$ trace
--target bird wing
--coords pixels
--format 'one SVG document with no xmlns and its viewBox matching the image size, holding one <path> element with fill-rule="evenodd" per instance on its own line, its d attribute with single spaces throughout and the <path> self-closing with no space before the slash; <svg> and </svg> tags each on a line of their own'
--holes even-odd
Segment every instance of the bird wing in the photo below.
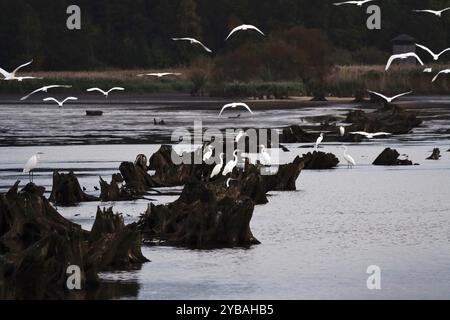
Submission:
<svg viewBox="0 0 450 320">
<path fill-rule="evenodd" d="M 172 38 L 173 41 L 191 41 L 195 39 L 189 38 Z"/>
<path fill-rule="evenodd" d="M 11 75 L 10 74 L 10 73 L 1 68 L 0 67 L 0 72 L 5 78 Z"/>
<path fill-rule="evenodd" d="M 219 114 L 219 118 L 220 118 L 225 110 L 232 107 L 234 105 L 232 104 L 227 104 L 223 106 Z"/>
<path fill-rule="evenodd" d="M 446 73 L 450 73 L 450 69 L 445 69 L 447 70 L 443 70 L 438 73 L 432 80 L 432 82 L 435 82 L 440 75 Z"/>
<path fill-rule="evenodd" d="M 435 55 L 435 53 L 433 52 L 428 48 L 422 45 L 416 43 L 416 46 L 428 52 L 428 53 L 434 57 Z"/>
<path fill-rule="evenodd" d="M 424 65 L 423 61 L 421 60 L 419 56 L 415 53 L 409 53 L 408 55 L 417 59 L 422 66 Z"/>
<path fill-rule="evenodd" d="M 252 29 L 258 32 L 264 36 L 266 35 L 260 30 L 260 29 L 255 26 L 251 25 L 249 25 L 248 28 L 251 29 Z"/>
<path fill-rule="evenodd" d="M 355 4 L 358 2 L 356 1 L 345 1 L 347 2 L 333 3 L 336 7 L 337 6 L 349 4 Z"/>
<path fill-rule="evenodd" d="M 32 92 L 26 96 L 23 97 L 19 100 L 23 101 L 27 99 L 32 95 L 38 92 L 43 91 L 44 91 L 45 87 L 41 87 L 43 88 L 40 88 Z"/>
<path fill-rule="evenodd" d="M 253 112 L 247 104 L 243 103 L 238 103 L 237 106 L 241 106 L 245 108 L 252 114 L 253 114 Z"/>
<path fill-rule="evenodd" d="M 350 134 L 355 135 L 359 135 L 366 136 L 366 138 L 369 134 L 365 132 L 360 131 L 358 132 L 350 132 Z"/>
<path fill-rule="evenodd" d="M 26 63 L 21 65 L 15 69 L 12 73 L 13 74 L 14 74 L 22 68 L 23 68 L 29 65 L 34 61 L 32 60 Z"/>
<path fill-rule="evenodd" d="M 99 88 L 92 88 L 85 90 L 88 92 L 92 92 L 97 91 L 103 94 L 106 94 L 106 92 Z"/>
<path fill-rule="evenodd" d="M 412 10 L 415 12 L 424 12 L 428 13 L 437 14 L 438 12 L 439 11 L 429 10 Z"/>
<path fill-rule="evenodd" d="M 442 10 L 441 9 L 441 13 L 445 12 L 449 10 L 450 10 L 450 7 L 447 8 Z"/>
<path fill-rule="evenodd" d="M 108 92 L 109 93 L 113 91 L 124 91 L 125 89 L 121 87 L 115 87 L 111 88 Z"/>
<path fill-rule="evenodd" d="M 412 91 L 404 93 L 403 93 L 395 96 L 391 98 L 393 99 L 391 100 L 394 100 L 400 97 L 411 94 L 412 93 L 414 92 Z"/>
<path fill-rule="evenodd" d="M 374 91 L 368 90 L 367 90 L 368 92 L 378 96 L 382 98 L 387 101 L 389 100 L 389 98 L 381 94 Z"/>
<path fill-rule="evenodd" d="M 43 101 L 48 102 L 48 101 L 52 101 L 58 104 L 60 104 L 60 103 L 57 99 L 50 97 L 43 99 Z"/>
<path fill-rule="evenodd" d="M 438 54 L 438 57 L 447 52 L 450 51 L 450 48 L 448 48 L 442 51 Z"/>
<path fill-rule="evenodd" d="M 196 43 L 197 43 L 201 46 L 202 46 L 204 50 L 210 53 L 212 53 L 212 50 L 211 50 L 207 47 L 201 42 L 197 40 L 196 39 Z"/>
<path fill-rule="evenodd" d="M 239 27 L 235 27 L 229 34 L 226 39 L 226 42 L 233 34 L 242 29 L 242 26 L 237 26 Z"/>
<path fill-rule="evenodd" d="M 387 71 L 390 67 L 393 61 L 399 58 L 399 55 L 392 55 L 389 59 L 385 68 L 385 71 Z"/>
<path fill-rule="evenodd" d="M 381 132 L 376 133 L 372 134 L 373 137 L 379 136 L 392 135 L 391 133 Z"/>
<path fill-rule="evenodd" d="M 63 104 L 68 101 L 75 101 L 79 99 L 75 97 L 69 97 L 67 98 L 66 99 L 62 101 L 62 105 Z"/>
</svg>

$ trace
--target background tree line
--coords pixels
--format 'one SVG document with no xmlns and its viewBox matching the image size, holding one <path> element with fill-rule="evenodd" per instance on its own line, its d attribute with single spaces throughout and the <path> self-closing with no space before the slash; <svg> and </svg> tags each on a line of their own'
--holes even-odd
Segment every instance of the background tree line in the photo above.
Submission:
<svg viewBox="0 0 450 320">
<path fill-rule="evenodd" d="M 364 8 L 353 6 L 334 7 L 331 1 L 292 0 L 131 0 L 1 0 L 0 5 L 0 65 L 4 68 L 11 68 L 32 58 L 36 61 L 33 68 L 45 70 L 71 70 L 125 68 L 163 68 L 183 66 L 195 66 L 213 64 L 216 76 L 246 79 L 256 73 L 260 79 L 270 79 L 303 77 L 321 65 L 336 64 L 369 64 L 382 63 L 392 48 L 391 39 L 400 34 L 405 33 L 412 35 L 420 42 L 438 51 L 449 45 L 450 14 L 446 14 L 440 19 L 430 15 L 413 13 L 412 9 L 429 8 L 440 9 L 450 5 L 448 0 L 401 0 L 377 1 L 382 10 L 382 31 L 371 31 L 366 28 L 367 15 Z M 66 28 L 66 8 L 72 4 L 80 5 L 82 12 L 82 31 L 71 31 Z M 240 34 L 225 43 L 225 38 L 231 29 L 242 23 L 255 24 L 268 34 L 268 38 L 262 38 L 256 34 Z M 208 55 L 199 48 L 171 41 L 171 37 L 190 36 L 198 38 L 214 51 L 214 55 Z"/>
</svg>

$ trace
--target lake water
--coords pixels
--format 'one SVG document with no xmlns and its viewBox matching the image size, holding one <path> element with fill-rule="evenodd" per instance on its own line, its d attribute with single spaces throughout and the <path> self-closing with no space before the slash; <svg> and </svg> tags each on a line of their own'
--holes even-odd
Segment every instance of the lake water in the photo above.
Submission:
<svg viewBox="0 0 450 320">
<path fill-rule="evenodd" d="M 144 255 L 152 261 L 136 271 L 103 273 L 102 277 L 111 288 L 101 297 L 133 299 L 416 299 L 450 299 L 450 152 L 450 138 L 445 134 L 437 134 L 436 130 L 450 128 L 449 111 L 440 107 L 424 113 L 424 126 L 411 135 L 347 146 L 358 164 L 355 169 L 349 171 L 343 163 L 335 170 L 317 171 L 303 171 L 298 179 L 296 192 L 270 193 L 269 204 L 256 207 L 251 224 L 252 231 L 261 244 L 248 249 L 227 249 L 204 251 L 162 247 L 143 247 Z M 202 119 L 205 126 L 222 128 L 254 126 L 255 120 L 245 115 L 239 119 L 217 120 L 216 104 L 214 109 L 203 107 L 189 110 L 156 104 L 145 106 L 114 105 L 105 110 L 105 117 L 86 119 L 80 106 L 58 109 L 36 105 L 24 106 L 0 105 L 0 127 L 3 147 L 0 147 L 0 192 L 4 192 L 19 178 L 26 184 L 27 178 L 20 173 L 23 165 L 37 150 L 45 153 L 34 181 L 51 191 L 51 171 L 73 169 L 90 194 L 95 194 L 99 176 L 109 179 L 123 161 L 133 161 L 138 153 L 150 155 L 161 146 L 154 139 L 166 140 L 172 127 L 192 125 L 194 119 Z M 141 200 L 133 202 L 109 203 L 85 203 L 73 208 L 57 208 L 65 217 L 90 230 L 97 206 L 114 206 L 115 210 L 123 213 L 127 223 L 135 221 L 148 205 L 148 201 Z M 315 109 L 283 110 L 262 110 L 255 113 L 258 126 L 282 127 L 313 115 L 342 114 L 354 107 L 341 105 Z M 421 165 L 408 167 L 375 167 L 370 164 L 387 145 Z M 366 288 L 367 268 L 373 264 L 382 269 L 382 290 L 372 292 Z M 308 151 L 296 145 L 287 145 L 291 152 L 281 154 L 280 162 L 285 163 Z M 335 144 L 325 144 L 322 150 L 335 153 L 343 162 L 341 149 Z M 436 146 L 443 152 L 441 161 L 425 161 Z M 166 120 L 167 127 L 153 127 L 153 117 Z M 132 144 L 135 137 L 150 137 L 149 144 Z M 160 197 L 156 203 L 172 202 L 177 197 Z M 76 145 L 89 141 L 90 145 Z"/>
</svg>

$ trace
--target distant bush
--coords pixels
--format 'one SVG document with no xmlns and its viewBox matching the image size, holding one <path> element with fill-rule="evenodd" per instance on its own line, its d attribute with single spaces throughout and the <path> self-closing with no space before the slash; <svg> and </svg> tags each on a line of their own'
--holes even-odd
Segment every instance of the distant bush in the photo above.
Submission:
<svg viewBox="0 0 450 320">
<path fill-rule="evenodd" d="M 238 82 L 222 83 L 211 86 L 209 90 L 210 96 L 217 97 L 244 98 L 262 98 L 264 97 L 269 98 L 284 99 L 293 96 L 303 96 L 305 92 L 304 84 L 300 81 L 296 82 L 256 82 L 252 81 L 250 82 Z"/>
</svg>

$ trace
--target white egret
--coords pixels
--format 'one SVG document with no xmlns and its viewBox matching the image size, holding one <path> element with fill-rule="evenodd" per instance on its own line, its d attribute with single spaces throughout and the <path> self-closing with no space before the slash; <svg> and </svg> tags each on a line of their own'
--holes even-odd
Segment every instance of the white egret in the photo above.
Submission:
<svg viewBox="0 0 450 320">
<path fill-rule="evenodd" d="M 340 136 L 343 137 L 345 135 L 346 131 L 345 127 L 341 126 L 340 125 L 339 131 L 340 129 Z"/>
<path fill-rule="evenodd" d="M 243 130 L 239 130 L 239 131 L 235 139 L 236 144 L 237 143 L 245 136 L 246 136 L 246 134 Z"/>
<path fill-rule="evenodd" d="M 105 91 L 99 88 L 92 88 L 85 90 L 88 92 L 92 92 L 97 91 L 104 95 L 106 99 L 110 95 L 108 94 L 114 91 L 124 91 L 125 89 L 121 87 L 114 87 L 106 91 Z"/>
<path fill-rule="evenodd" d="M 430 73 L 434 70 L 431 68 L 425 68 L 423 71 L 423 73 Z"/>
<path fill-rule="evenodd" d="M 220 163 L 216 165 L 212 171 L 212 172 L 210 176 L 210 180 L 211 179 L 215 177 L 220 174 L 220 172 L 222 169 L 224 162 L 224 153 L 221 153 L 220 156 Z"/>
<path fill-rule="evenodd" d="M 0 72 L 4 77 L 3 81 L 4 80 L 7 81 L 16 80 L 21 81 L 25 79 L 33 79 L 36 77 L 16 77 L 16 73 L 21 69 L 29 65 L 34 61 L 32 60 L 28 62 L 17 67 L 14 71 L 10 72 L 5 71 L 4 69 L 0 68 Z"/>
<path fill-rule="evenodd" d="M 40 158 L 41 154 L 42 155 L 44 154 L 42 152 L 38 152 L 29 159 L 25 165 L 23 171 L 23 173 L 28 173 L 30 182 L 33 182 L 34 176 L 34 170 L 38 165 Z"/>
<path fill-rule="evenodd" d="M 203 158 L 203 162 L 205 162 L 209 160 L 212 156 L 213 152 L 213 147 L 210 145 L 206 147 L 207 151 L 204 155 Z"/>
<path fill-rule="evenodd" d="M 366 137 L 368 139 L 372 139 L 376 137 L 383 136 L 389 136 L 393 134 L 385 132 L 369 133 L 361 131 L 359 132 L 352 132 L 349 134 L 356 135 L 360 135 Z"/>
<path fill-rule="evenodd" d="M 52 97 L 47 98 L 43 99 L 43 101 L 48 102 L 48 101 L 52 101 L 56 103 L 57 103 L 60 108 L 68 101 L 75 101 L 79 99 L 75 97 L 69 97 L 62 101 L 58 101 L 58 100 Z"/>
<path fill-rule="evenodd" d="M 233 29 L 227 37 L 226 40 L 227 40 L 235 33 L 241 31 L 253 30 L 256 31 L 262 35 L 265 36 L 265 34 L 259 29 L 256 26 L 252 25 L 243 24 Z"/>
<path fill-rule="evenodd" d="M 335 3 L 332 4 L 336 6 L 345 5 L 353 5 L 362 6 L 367 3 L 370 2 L 375 1 L 373 0 L 364 0 L 360 1 L 350 1 Z"/>
<path fill-rule="evenodd" d="M 416 46 L 426 51 L 432 56 L 435 61 L 438 61 L 441 55 L 449 51 L 450 51 L 450 48 L 448 48 L 444 50 L 437 54 L 436 54 L 428 48 L 422 45 L 418 44 L 416 44 Z"/>
<path fill-rule="evenodd" d="M 344 148 L 344 152 L 343 154 L 344 158 L 347 162 L 348 166 L 349 169 L 354 168 L 352 167 L 356 166 L 356 162 L 352 156 L 347 153 L 348 149 L 346 146 L 342 146 L 343 150 Z"/>
<path fill-rule="evenodd" d="M 316 150 L 323 141 L 324 139 L 324 135 L 322 132 L 319 137 L 317 139 L 315 144 L 315 148 Z"/>
<path fill-rule="evenodd" d="M 184 38 L 172 38 L 173 41 L 187 41 L 191 43 L 189 44 L 196 44 L 200 45 L 203 49 L 209 53 L 212 53 L 212 50 L 211 50 L 207 47 L 201 42 L 194 38 L 190 38 L 186 37 Z"/>
<path fill-rule="evenodd" d="M 72 86 L 70 85 L 48 85 L 50 86 L 45 86 L 38 89 L 32 92 L 26 96 L 22 97 L 20 100 L 22 101 L 27 99 L 34 94 L 39 92 L 43 92 L 47 93 L 49 89 L 58 88 L 72 88 Z"/>
<path fill-rule="evenodd" d="M 221 117 L 223 113 L 226 109 L 231 108 L 243 107 L 247 110 L 252 114 L 253 114 L 253 112 L 247 104 L 243 103 L 231 103 L 223 106 L 219 114 L 219 118 Z"/>
<path fill-rule="evenodd" d="M 265 166 L 270 166 L 272 161 L 271 157 L 267 151 L 266 147 L 263 145 L 261 145 L 260 148 L 261 148 L 260 155 L 260 162 Z"/>
<path fill-rule="evenodd" d="M 446 69 L 441 71 L 432 79 L 432 82 L 435 82 L 441 74 L 448 74 L 450 73 L 450 69 Z"/>
<path fill-rule="evenodd" d="M 432 10 L 428 9 L 418 10 L 413 10 L 413 12 L 424 13 L 428 13 L 436 15 L 437 17 L 441 17 L 443 13 L 449 10 L 450 10 L 450 7 L 449 7 L 442 10 Z"/>
<path fill-rule="evenodd" d="M 227 176 L 228 174 L 232 173 L 234 169 L 237 165 L 238 161 L 238 157 L 237 154 L 239 150 L 235 150 L 233 153 L 234 159 L 228 162 L 224 168 L 224 169 L 222 173 L 223 176 Z"/>
<path fill-rule="evenodd" d="M 164 73 L 154 73 L 140 74 L 136 75 L 139 77 L 150 76 L 154 77 L 161 78 L 169 76 L 179 76 L 183 74 L 179 73 L 166 72 Z"/>
<path fill-rule="evenodd" d="M 378 93 L 374 91 L 367 90 L 368 92 L 378 96 L 385 100 L 386 102 L 390 103 L 399 98 L 403 96 L 408 95 L 412 93 L 414 92 L 412 91 L 400 94 L 397 95 L 392 97 L 388 97 L 382 94 Z"/>
<path fill-rule="evenodd" d="M 415 58 L 423 67 L 424 64 L 420 58 L 417 54 L 413 52 L 408 52 L 410 53 L 398 54 L 392 55 L 389 59 L 385 68 L 385 71 L 387 71 L 390 67 L 393 62 L 398 59 L 403 60 L 411 58 Z"/>
</svg>

